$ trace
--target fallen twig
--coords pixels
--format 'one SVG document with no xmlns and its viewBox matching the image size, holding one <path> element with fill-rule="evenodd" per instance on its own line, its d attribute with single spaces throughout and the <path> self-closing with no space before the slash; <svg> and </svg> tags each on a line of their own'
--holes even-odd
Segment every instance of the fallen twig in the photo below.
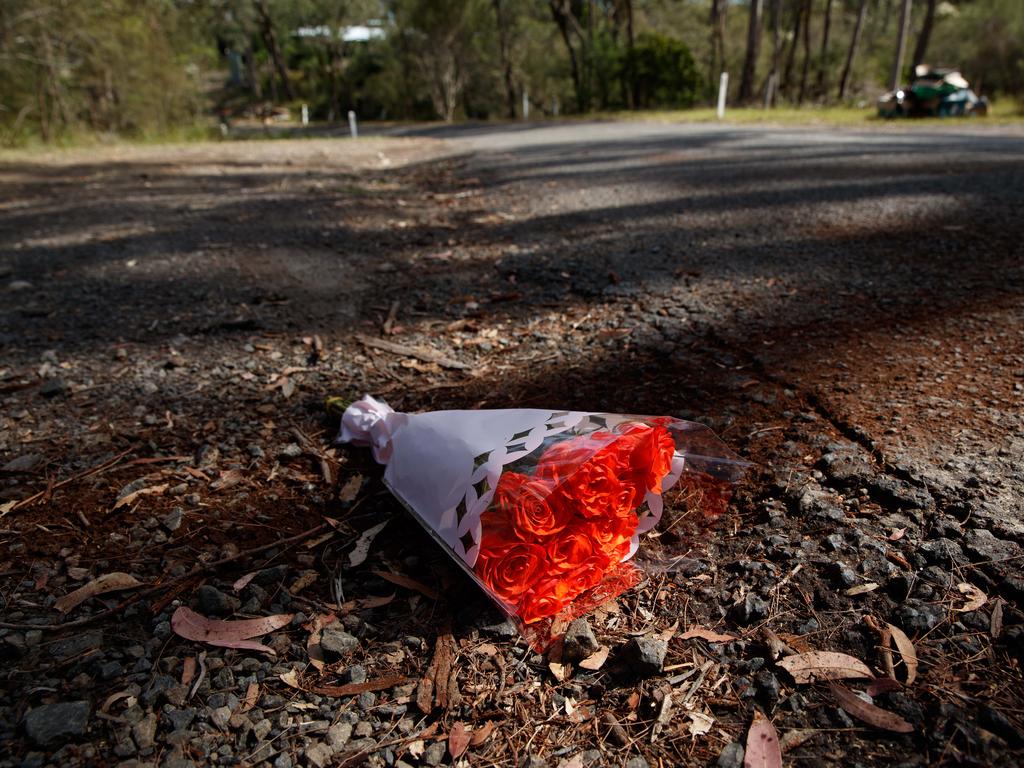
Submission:
<svg viewBox="0 0 1024 768">
<path fill-rule="evenodd" d="M 468 370 L 470 366 L 436 352 L 408 346 L 385 340 L 371 337 L 361 334 L 356 334 L 354 338 L 366 346 L 382 350 L 393 354 L 416 358 L 425 362 L 435 363 L 443 367 L 458 370 Z"/>
</svg>

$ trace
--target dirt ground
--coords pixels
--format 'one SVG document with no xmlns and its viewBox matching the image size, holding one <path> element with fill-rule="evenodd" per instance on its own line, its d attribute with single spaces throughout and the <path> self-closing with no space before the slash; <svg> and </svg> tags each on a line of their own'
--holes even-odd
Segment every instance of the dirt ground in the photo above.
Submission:
<svg viewBox="0 0 1024 768">
<path fill-rule="evenodd" d="M 0 167 L 0 655 L 0 765 L 593 766 L 739 765 L 755 711 L 768 716 L 782 739 L 785 765 L 1011 765 L 1024 756 L 1022 660 L 1024 449 L 1024 141 L 1019 136 L 614 125 L 407 131 L 404 137 L 119 148 L 3 158 Z M 723 514 L 713 517 L 684 493 L 670 497 L 659 544 L 683 556 L 587 618 L 594 643 L 609 652 L 595 670 L 535 653 L 386 492 L 369 451 L 333 445 L 339 418 L 323 406 L 327 395 L 353 399 L 368 391 L 400 410 L 524 406 L 672 415 L 704 422 L 754 465 Z M 174 635 L 169 618 L 180 605 L 220 619 L 294 614 L 289 623 L 261 638 L 275 653 L 207 646 Z M 879 726 L 826 682 L 800 682 L 785 662 L 810 650 L 847 653 L 897 684 L 851 678 L 841 684 L 911 727 L 907 734 Z M 113 571 L 139 582 L 60 611 L 61 597 Z M 354 539 L 385 520 L 364 564 L 349 565 Z M 322 669 L 310 659 L 309 638 L 331 633 Z M 661 642 L 660 657 L 639 664 L 638 650 Z M 696 627 L 733 638 L 682 637 Z"/>
</svg>

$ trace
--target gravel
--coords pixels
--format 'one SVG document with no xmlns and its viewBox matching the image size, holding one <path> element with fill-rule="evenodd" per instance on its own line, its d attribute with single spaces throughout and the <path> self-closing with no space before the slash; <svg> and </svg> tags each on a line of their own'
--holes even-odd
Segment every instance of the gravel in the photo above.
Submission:
<svg viewBox="0 0 1024 768">
<path fill-rule="evenodd" d="M 27 711 L 24 720 L 24 726 L 27 736 L 37 745 L 43 747 L 52 747 L 68 740 L 84 736 L 88 727 L 91 709 L 89 701 L 72 701 L 37 706 Z"/>
</svg>

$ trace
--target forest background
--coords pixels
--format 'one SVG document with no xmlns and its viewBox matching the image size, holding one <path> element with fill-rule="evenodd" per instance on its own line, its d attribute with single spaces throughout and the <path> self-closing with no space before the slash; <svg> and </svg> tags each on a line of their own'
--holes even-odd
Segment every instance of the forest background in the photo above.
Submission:
<svg viewBox="0 0 1024 768">
<path fill-rule="evenodd" d="M 921 63 L 959 68 L 977 92 L 1016 112 L 1024 84 L 1024 4 L 1018 0 L 6 0 L 0 6 L 0 143 L 65 142 L 87 135 L 151 138 L 210 136 L 240 120 L 277 121 L 297 119 L 304 105 L 312 122 L 341 123 L 351 109 L 363 120 L 437 120 L 496 119 L 698 107 L 714 103 L 722 72 L 729 72 L 729 103 L 763 108 L 797 106 L 809 110 L 838 105 L 866 110 L 893 84 L 906 82 L 913 65 Z"/>
</svg>

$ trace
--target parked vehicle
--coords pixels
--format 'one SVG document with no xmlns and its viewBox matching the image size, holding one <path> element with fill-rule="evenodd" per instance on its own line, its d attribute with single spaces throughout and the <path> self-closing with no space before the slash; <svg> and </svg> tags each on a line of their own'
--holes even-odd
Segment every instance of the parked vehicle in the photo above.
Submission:
<svg viewBox="0 0 1024 768">
<path fill-rule="evenodd" d="M 878 101 L 878 115 L 885 118 L 916 117 L 983 116 L 987 114 L 988 102 L 970 89 L 968 82 L 958 70 L 933 68 L 927 65 L 919 65 L 915 69 L 913 78 L 908 86 L 893 92 L 886 92 Z"/>
</svg>

